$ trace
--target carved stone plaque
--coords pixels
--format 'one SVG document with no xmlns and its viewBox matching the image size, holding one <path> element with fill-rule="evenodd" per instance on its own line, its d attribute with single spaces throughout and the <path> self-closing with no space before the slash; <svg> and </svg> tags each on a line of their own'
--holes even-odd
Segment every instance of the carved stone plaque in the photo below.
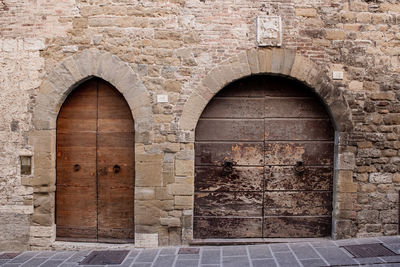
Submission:
<svg viewBox="0 0 400 267">
<path fill-rule="evenodd" d="M 257 40 L 258 46 L 281 46 L 282 42 L 282 30 L 281 17 L 279 16 L 258 16 L 257 19 Z"/>
</svg>

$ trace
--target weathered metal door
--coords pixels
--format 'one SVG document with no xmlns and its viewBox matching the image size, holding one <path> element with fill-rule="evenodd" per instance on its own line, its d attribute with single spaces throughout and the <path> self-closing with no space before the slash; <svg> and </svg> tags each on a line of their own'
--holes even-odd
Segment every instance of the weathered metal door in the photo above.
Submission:
<svg viewBox="0 0 400 267">
<path fill-rule="evenodd" d="M 303 85 L 287 78 L 270 76 L 254 76 L 233 83 L 225 88 L 212 99 L 200 117 L 196 130 L 195 154 L 196 152 L 195 168 L 194 238 L 293 237 L 314 237 L 330 235 L 331 223 L 334 131 L 329 118 L 323 106 L 315 96 Z"/>
<path fill-rule="evenodd" d="M 134 237 L 134 126 L 130 108 L 120 93 L 108 83 L 100 79 L 91 79 L 72 92 L 63 105 L 59 114 L 57 122 L 57 171 L 56 212 L 57 240 L 74 240 L 108 242 L 119 242 L 132 241 Z"/>
</svg>

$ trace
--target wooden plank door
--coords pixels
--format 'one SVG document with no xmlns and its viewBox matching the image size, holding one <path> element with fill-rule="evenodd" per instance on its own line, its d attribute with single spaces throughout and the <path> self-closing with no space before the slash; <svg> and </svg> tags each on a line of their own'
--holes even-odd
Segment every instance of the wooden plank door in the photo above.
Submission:
<svg viewBox="0 0 400 267">
<path fill-rule="evenodd" d="M 318 237 L 330 235 L 331 227 L 332 197 L 333 156 L 333 145 L 334 132 L 327 114 L 322 105 L 314 95 L 300 84 L 292 81 L 278 78 L 271 80 L 265 90 L 265 172 L 263 237 Z"/>
<path fill-rule="evenodd" d="M 57 123 L 57 176 L 56 209 L 57 240 L 114 242 L 120 242 L 133 241 L 134 235 L 134 128 L 130 110 L 126 102 L 118 91 L 105 81 L 98 79 L 91 79 L 83 84 L 72 93 L 65 102 L 60 112 Z"/>
<path fill-rule="evenodd" d="M 322 105 L 309 90 L 299 83 L 284 78 L 267 76 L 255 76 L 234 83 L 226 87 L 210 101 L 200 118 L 196 129 L 195 154 L 194 238 L 236 238 L 259 237 L 296 237 L 325 236 L 330 234 L 332 186 L 333 131 L 330 121 Z M 224 174 L 223 167 L 225 159 L 231 159 L 237 163 L 231 174 Z M 299 161 L 304 165 L 296 167 Z"/>
</svg>

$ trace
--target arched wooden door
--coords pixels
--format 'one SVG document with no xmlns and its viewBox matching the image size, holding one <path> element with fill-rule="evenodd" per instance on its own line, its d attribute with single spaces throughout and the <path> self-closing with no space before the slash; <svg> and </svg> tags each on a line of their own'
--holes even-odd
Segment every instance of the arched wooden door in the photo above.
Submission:
<svg viewBox="0 0 400 267">
<path fill-rule="evenodd" d="M 196 128 L 195 141 L 195 189 L 194 212 L 194 238 L 233 238 L 268 237 L 312 237 L 329 236 L 331 229 L 334 130 L 327 112 L 316 96 L 304 85 L 288 78 L 271 76 L 253 76 L 230 84 L 215 96 L 202 113 Z"/>
<path fill-rule="evenodd" d="M 56 231 L 58 240 L 106 242 L 131 242 L 134 238 L 134 124 L 130 109 L 123 97 L 113 86 L 101 79 L 94 78 L 85 82 L 70 94 L 61 108 L 57 122 L 57 172 L 56 195 Z"/>
</svg>

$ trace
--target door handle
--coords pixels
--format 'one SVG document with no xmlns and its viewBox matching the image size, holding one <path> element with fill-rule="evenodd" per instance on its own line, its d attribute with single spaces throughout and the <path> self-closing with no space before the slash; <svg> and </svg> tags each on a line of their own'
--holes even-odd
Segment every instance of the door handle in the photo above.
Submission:
<svg viewBox="0 0 400 267">
<path fill-rule="evenodd" d="M 231 174 L 233 171 L 233 166 L 234 166 L 238 163 L 232 160 L 234 159 L 225 159 L 223 165 L 222 175 L 225 176 Z"/>
<path fill-rule="evenodd" d="M 113 169 L 114 173 L 119 173 L 121 168 L 120 167 L 120 166 L 116 164 L 117 165 L 114 165 Z"/>
<path fill-rule="evenodd" d="M 80 170 L 81 168 L 82 167 L 78 164 L 76 164 L 73 166 L 73 170 L 76 172 Z"/>
<path fill-rule="evenodd" d="M 303 162 L 301 161 L 297 161 L 296 166 L 295 164 L 294 170 L 297 175 L 302 175 L 305 171 L 305 167 Z"/>
</svg>

